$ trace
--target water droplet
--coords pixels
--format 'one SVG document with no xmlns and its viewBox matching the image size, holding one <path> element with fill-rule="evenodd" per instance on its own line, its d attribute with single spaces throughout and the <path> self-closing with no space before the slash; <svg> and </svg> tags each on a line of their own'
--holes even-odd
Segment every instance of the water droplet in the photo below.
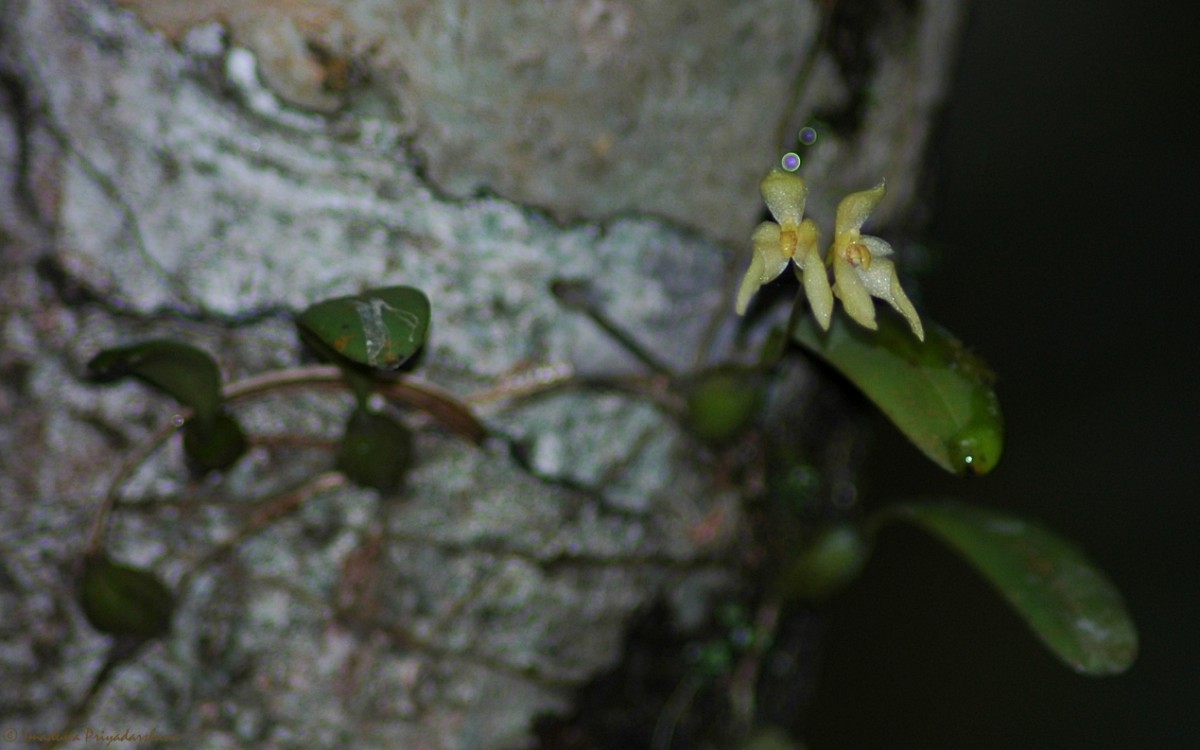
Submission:
<svg viewBox="0 0 1200 750">
<path fill-rule="evenodd" d="M 791 172 L 797 171 L 801 164 L 801 159 L 799 155 L 793 152 L 789 152 L 782 157 L 781 164 L 784 170 Z"/>
<path fill-rule="evenodd" d="M 802 127 L 798 134 L 798 139 L 804 146 L 811 146 L 817 139 L 817 133 L 815 129 L 809 126 Z"/>
</svg>

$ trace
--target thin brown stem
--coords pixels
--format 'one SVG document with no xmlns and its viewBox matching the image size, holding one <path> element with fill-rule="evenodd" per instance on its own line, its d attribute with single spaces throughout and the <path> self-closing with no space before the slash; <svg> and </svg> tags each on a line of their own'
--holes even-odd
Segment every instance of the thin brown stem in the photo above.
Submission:
<svg viewBox="0 0 1200 750">
<path fill-rule="evenodd" d="M 190 409 L 175 416 L 169 424 L 161 428 L 142 444 L 125 460 L 109 483 L 107 491 L 94 516 L 85 550 L 87 554 L 99 553 L 103 549 L 108 519 L 119 500 L 119 489 L 152 453 L 181 428 L 190 414 Z"/>
<path fill-rule="evenodd" d="M 451 395 L 431 385 L 407 379 L 378 385 L 378 391 L 385 396 L 425 412 L 453 431 L 477 445 L 488 435 L 486 428 L 466 405 Z M 312 366 L 275 371 L 247 378 L 225 385 L 222 395 L 227 404 L 293 389 L 322 389 L 340 391 L 348 391 L 339 369 L 334 366 Z M 193 414 L 189 409 L 180 409 L 167 426 L 162 427 L 139 446 L 121 465 L 110 481 L 105 495 L 94 515 L 86 547 L 87 553 L 99 553 L 103 548 L 109 517 L 119 501 L 120 488 L 129 478 L 162 444 L 179 430 Z"/>
<path fill-rule="evenodd" d="M 318 494 L 347 485 L 349 480 L 339 472 L 325 472 L 264 504 L 227 540 L 219 544 L 189 567 L 180 579 L 179 588 L 184 590 L 192 578 L 204 567 L 216 561 L 245 541 L 258 533 L 277 520 L 295 511 L 308 499 Z"/>
<path fill-rule="evenodd" d="M 486 428 L 465 404 L 454 396 L 430 384 L 410 378 L 394 381 L 382 381 L 376 384 L 377 393 L 425 412 L 449 429 L 477 445 L 488 435 Z M 224 398 L 230 402 L 298 388 L 308 389 L 315 388 L 342 391 L 348 390 L 340 370 L 335 366 L 326 365 L 281 370 L 250 377 L 227 385 L 223 392 Z"/>
<path fill-rule="evenodd" d="M 675 375 L 669 366 L 646 348 L 639 340 L 610 318 L 600 302 L 595 297 L 593 289 L 589 282 L 577 280 L 557 280 L 551 286 L 551 292 L 564 307 L 581 312 L 618 344 L 653 373 L 672 379 Z"/>
</svg>

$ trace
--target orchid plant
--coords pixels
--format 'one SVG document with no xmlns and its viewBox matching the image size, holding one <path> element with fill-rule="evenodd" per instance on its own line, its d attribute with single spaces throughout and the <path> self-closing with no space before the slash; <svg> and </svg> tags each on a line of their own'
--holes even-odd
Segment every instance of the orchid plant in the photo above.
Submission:
<svg viewBox="0 0 1200 750">
<path fill-rule="evenodd" d="M 802 284 L 814 315 L 823 330 L 829 330 L 835 296 L 841 300 L 848 315 L 862 326 L 874 330 L 878 328 L 871 296 L 886 301 L 904 317 L 917 338 L 924 341 L 924 329 L 918 314 L 899 282 L 894 263 L 886 257 L 894 253 L 890 244 L 881 238 L 861 233 L 861 228 L 885 194 L 884 182 L 869 190 L 853 193 L 842 200 L 837 208 L 834 241 L 824 262 L 819 253 L 819 231 L 814 221 L 803 218 L 808 186 L 798 174 L 775 167 L 760 183 L 760 192 L 775 221 L 762 222 L 751 235 L 754 251 L 750 267 L 742 280 L 736 303 L 738 315 L 744 314 L 753 296 L 759 288 L 777 278 L 792 263 Z M 835 283 L 830 285 L 827 268 L 831 264 Z"/>
<path fill-rule="evenodd" d="M 116 664 L 134 657 L 140 645 L 169 636 L 177 595 L 155 572 L 119 563 L 107 553 L 106 533 L 111 515 L 119 510 L 122 486 L 159 446 L 180 430 L 188 468 L 198 477 L 220 478 L 266 437 L 246 435 L 231 408 L 236 402 L 300 388 L 347 390 L 355 399 L 329 470 L 262 502 L 259 513 L 183 575 L 175 589 L 185 591 L 194 573 L 316 495 L 350 484 L 399 498 L 415 455 L 414 430 L 394 407 L 398 404 L 424 413 L 474 445 L 495 436 L 463 400 L 396 371 L 425 345 L 432 314 L 430 301 L 420 289 L 397 285 L 316 302 L 295 317 L 302 341 L 334 366 L 285 369 L 225 384 L 212 356 L 182 341 L 152 340 L 101 351 L 88 364 L 88 375 L 98 383 L 134 378 L 175 399 L 184 408 L 119 467 L 97 509 L 80 566 L 79 606 L 94 629 L 114 638 L 108 659 L 72 716 L 81 718 Z M 961 503 L 919 501 L 890 505 L 860 517 L 840 513 L 819 519 L 796 511 L 807 495 L 794 479 L 810 460 L 801 444 L 765 451 L 742 490 L 755 519 L 748 535 L 764 583 L 754 618 L 742 613 L 724 623 L 737 638 L 705 650 L 706 673 L 727 672 L 731 709 L 740 728 L 754 725 L 756 677 L 773 645 L 784 606 L 814 607 L 852 583 L 868 562 L 876 538 L 884 528 L 902 523 L 919 528 L 953 549 L 997 589 L 1055 656 L 1083 675 L 1117 674 L 1127 669 L 1137 655 L 1137 633 L 1116 589 L 1075 546 L 1033 522 Z M 798 174 L 776 167 L 762 179 L 759 190 L 774 221 L 763 222 L 752 232 L 752 258 L 736 295 L 735 311 L 743 316 L 757 291 L 792 267 L 803 288 L 780 340 L 797 345 L 844 375 L 925 455 L 943 469 L 962 476 L 988 474 L 1003 452 L 1003 422 L 990 371 L 979 358 L 933 321 L 923 321 L 899 282 L 891 244 L 861 230 L 885 194 L 885 184 L 847 195 L 837 207 L 833 239 L 823 257 L 817 222 L 803 216 L 809 188 Z M 583 282 L 559 280 L 549 290 L 566 309 L 583 312 L 656 374 L 656 387 L 639 391 L 690 432 L 698 449 L 725 456 L 717 465 L 733 466 L 781 420 L 767 396 L 784 349 L 772 346 L 755 367 L 731 362 L 689 373 L 675 373 L 606 315 Z M 567 383 L 596 388 L 594 379 L 546 382 L 547 394 Z M 877 317 L 873 299 L 881 299 L 897 311 Z M 533 398 L 536 390 L 513 392 L 513 398 Z M 847 316 L 835 316 L 835 300 L 840 300 Z M 812 316 L 799 316 L 806 299 Z"/>
</svg>

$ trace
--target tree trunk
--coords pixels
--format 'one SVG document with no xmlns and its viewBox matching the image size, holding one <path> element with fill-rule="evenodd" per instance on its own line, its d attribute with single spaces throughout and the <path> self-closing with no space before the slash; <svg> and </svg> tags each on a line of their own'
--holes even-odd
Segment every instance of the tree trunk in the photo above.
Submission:
<svg viewBox="0 0 1200 750">
<path fill-rule="evenodd" d="M 94 512 L 121 462 L 171 420 L 177 407 L 133 383 L 105 389 L 82 380 L 86 362 L 100 349 L 147 338 L 176 337 L 216 354 L 228 381 L 300 363 L 291 314 L 319 299 L 397 283 L 420 287 L 433 301 L 433 333 L 414 376 L 471 402 L 493 435 L 477 448 L 415 413 L 417 465 L 400 498 L 342 486 L 315 495 L 225 554 L 198 564 L 261 508 L 330 466 L 331 451 L 282 440 L 285 435 L 336 441 L 349 401 L 317 392 L 259 400 L 236 408 L 257 441 L 249 457 L 219 480 L 190 482 L 172 442 L 124 483 L 108 537 L 112 557 L 157 571 L 180 598 L 172 632 L 109 673 L 77 726 L 182 737 L 184 746 L 512 748 L 530 745 L 536 716 L 571 713 L 580 687 L 621 661 L 630 620 L 663 600 L 681 634 L 704 623 L 714 602 L 755 590 L 743 574 L 753 541 L 740 508 L 750 490 L 720 467 L 753 465 L 746 450 L 701 447 L 674 415 L 670 388 L 590 317 L 551 295 L 554 281 L 583 281 L 602 312 L 677 375 L 733 357 L 731 292 L 748 259 L 747 236 L 763 211 L 756 184 L 809 121 L 820 119 L 820 142 L 804 155 L 812 215 L 827 225 L 837 198 L 888 178 L 889 195 L 875 226 L 911 220 L 923 149 L 944 80 L 960 9 L 952 0 L 545 2 L 128 0 L 120 5 L 68 0 L 9 0 L 0 12 L 0 141 L 3 345 L 0 612 L 0 711 L 9 727 L 37 735 L 61 730 L 102 664 L 108 645 L 80 616 L 72 577 Z M 814 454 L 829 503 L 849 468 L 842 450 Z M 800 365 L 791 403 L 811 404 L 818 379 Z M 625 378 L 631 389 L 596 389 L 594 379 Z"/>
</svg>

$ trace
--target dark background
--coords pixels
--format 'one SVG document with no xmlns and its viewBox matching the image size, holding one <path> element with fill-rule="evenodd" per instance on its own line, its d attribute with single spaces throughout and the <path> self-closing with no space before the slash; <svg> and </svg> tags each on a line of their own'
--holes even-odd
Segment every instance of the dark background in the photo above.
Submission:
<svg viewBox="0 0 1200 750">
<path fill-rule="evenodd" d="M 1125 676 L 1098 679 L 1078 676 L 1051 658 L 996 596 L 957 559 L 915 531 L 886 531 L 864 578 L 836 602 L 808 735 L 813 748 L 1200 748 L 1200 591 L 1195 570 L 1200 516 L 1197 507 L 1200 394 L 1196 369 L 1200 290 L 1200 158 L 1200 66 L 1196 61 L 1196 28 L 1185 16 L 1186 3 L 986 1 L 973 4 L 952 97 L 935 150 L 932 241 L 936 262 L 922 282 L 923 311 L 958 334 L 996 368 L 1008 427 L 1006 454 L 994 474 L 971 481 L 944 476 L 883 424 L 874 451 L 865 505 L 925 494 L 954 496 L 1032 516 L 1080 544 L 1122 590 L 1140 630 L 1142 654 Z"/>
</svg>

